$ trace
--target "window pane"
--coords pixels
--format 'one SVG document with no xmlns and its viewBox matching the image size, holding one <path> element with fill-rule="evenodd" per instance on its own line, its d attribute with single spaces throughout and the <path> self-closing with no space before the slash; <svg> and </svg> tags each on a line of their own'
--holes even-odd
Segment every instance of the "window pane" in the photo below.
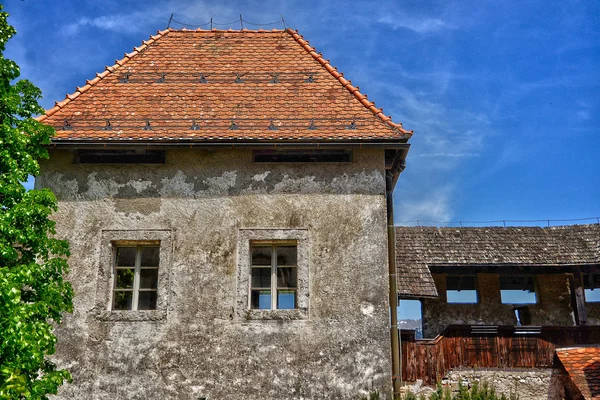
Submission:
<svg viewBox="0 0 600 400">
<path fill-rule="evenodd" d="M 251 286 L 254 288 L 271 288 L 271 268 L 252 268 L 252 281 Z"/>
<path fill-rule="evenodd" d="M 277 252 L 277 266 L 288 265 L 297 265 L 297 250 L 296 246 L 278 246 L 276 250 Z"/>
<path fill-rule="evenodd" d="M 158 273 L 158 268 L 146 269 L 142 268 L 144 269 L 140 269 L 140 286 L 139 284 L 140 289 L 157 289 Z"/>
<path fill-rule="evenodd" d="M 132 305 L 133 291 L 115 291 L 113 301 L 113 310 L 132 310 Z"/>
<path fill-rule="evenodd" d="M 159 266 L 159 247 L 141 247 L 141 267 Z"/>
<path fill-rule="evenodd" d="M 120 289 L 132 289 L 134 281 L 134 268 L 127 268 L 123 269 L 119 268 L 120 269 L 116 269 L 116 275 L 115 288 Z"/>
<path fill-rule="evenodd" d="M 138 301 L 138 310 L 155 310 L 157 301 L 157 291 L 140 291 Z"/>
<path fill-rule="evenodd" d="M 269 245 L 269 247 L 252 247 L 252 251 L 251 260 L 252 265 L 271 265 L 271 257 L 272 249 Z"/>
<path fill-rule="evenodd" d="M 117 258 L 116 265 L 119 266 L 131 266 L 131 267 L 135 266 L 136 251 L 136 247 L 117 247 Z"/>
<path fill-rule="evenodd" d="M 277 286 L 285 288 L 293 288 L 297 287 L 297 269 L 294 267 L 277 267 Z"/>
<path fill-rule="evenodd" d="M 251 309 L 271 309 L 271 290 L 252 290 L 251 297 Z"/>
<path fill-rule="evenodd" d="M 279 309 L 292 309 L 296 308 L 296 290 L 278 290 L 277 307 Z"/>
</svg>

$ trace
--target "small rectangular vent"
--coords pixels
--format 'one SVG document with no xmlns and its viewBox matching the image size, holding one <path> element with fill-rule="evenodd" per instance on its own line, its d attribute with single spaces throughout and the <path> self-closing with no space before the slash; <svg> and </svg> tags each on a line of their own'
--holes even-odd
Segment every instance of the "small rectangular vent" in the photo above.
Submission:
<svg viewBox="0 0 600 400">
<path fill-rule="evenodd" d="M 275 162 L 276 163 L 321 163 L 344 162 L 352 162 L 352 151 L 348 150 L 254 150 L 254 162 L 261 163 Z"/>
<path fill-rule="evenodd" d="M 86 164 L 165 164 L 165 150 L 100 150 L 92 149 L 86 150 L 83 149 L 78 151 L 75 163 Z"/>
</svg>

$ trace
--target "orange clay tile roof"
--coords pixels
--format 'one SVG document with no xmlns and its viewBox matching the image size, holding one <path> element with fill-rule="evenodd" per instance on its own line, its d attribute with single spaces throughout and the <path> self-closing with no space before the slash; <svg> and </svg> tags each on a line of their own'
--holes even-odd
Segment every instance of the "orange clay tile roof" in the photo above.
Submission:
<svg viewBox="0 0 600 400">
<path fill-rule="evenodd" d="M 561 349 L 557 349 L 556 354 L 568 373 L 571 379 L 581 392 L 585 399 L 600 399 L 600 347 L 577 347 L 579 348 Z"/>
<path fill-rule="evenodd" d="M 56 128 L 57 133 L 52 142 L 102 142 L 118 140 L 151 141 L 252 141 L 329 141 L 404 142 L 413 134 L 394 122 L 370 101 L 296 32 L 292 29 L 267 31 L 178 30 L 168 29 L 158 33 L 91 80 L 46 112 L 39 120 Z"/>
</svg>

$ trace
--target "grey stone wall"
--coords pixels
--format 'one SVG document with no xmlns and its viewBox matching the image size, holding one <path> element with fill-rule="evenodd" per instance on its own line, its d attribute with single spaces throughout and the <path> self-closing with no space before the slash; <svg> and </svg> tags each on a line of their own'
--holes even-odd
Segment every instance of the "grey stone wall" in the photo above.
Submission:
<svg viewBox="0 0 600 400">
<path fill-rule="evenodd" d="M 427 298 L 422 300 L 423 327 L 424 338 L 433 338 L 442 332 L 446 326 L 453 324 L 480 325 L 516 325 L 517 321 L 513 309 L 513 305 L 501 303 L 499 278 L 498 274 L 482 274 L 477 274 L 478 295 L 479 299 L 477 304 L 448 304 L 446 296 L 446 274 L 432 274 L 439 297 L 431 299 Z M 574 318 L 567 274 L 538 274 L 536 278 L 537 284 L 536 288 L 537 304 L 528 305 L 531 315 L 531 325 L 563 325 L 570 326 L 574 325 Z"/>
<path fill-rule="evenodd" d="M 354 399 L 372 387 L 387 395 L 391 391 L 384 165 L 383 150 L 356 150 L 352 164 L 254 164 L 249 150 L 168 150 L 165 165 L 94 165 L 72 164 L 73 154 L 63 150 L 51 150 L 51 159 L 44 162 L 35 186 L 52 188 L 60 202 L 56 216 L 58 237 L 69 239 L 72 254 L 70 279 L 75 291 L 75 310 L 58 329 L 57 361 L 71 370 L 75 382 L 61 387 L 60 399 L 131 399 Z M 302 318 L 247 319 L 236 310 L 239 283 L 238 268 L 240 232 L 254 229 L 297 230 L 308 249 L 308 311 Z M 114 240 L 162 237 L 159 285 L 159 310 L 148 312 L 110 312 L 106 300 L 110 295 L 110 237 L 118 238 Z"/>
<path fill-rule="evenodd" d="M 504 394 L 508 399 L 511 393 L 518 395 L 519 400 L 558 400 L 569 398 L 566 389 L 573 385 L 565 371 L 557 368 L 535 368 L 525 369 L 521 368 L 507 369 L 452 369 L 441 381 L 442 385 L 448 388 L 454 393 L 458 392 L 459 383 L 470 388 L 476 381 L 481 386 L 486 382 L 495 389 L 496 393 Z M 406 386 L 404 390 L 420 395 L 428 396 L 436 390 L 432 387 L 423 386 L 421 381 L 411 385 Z"/>
</svg>

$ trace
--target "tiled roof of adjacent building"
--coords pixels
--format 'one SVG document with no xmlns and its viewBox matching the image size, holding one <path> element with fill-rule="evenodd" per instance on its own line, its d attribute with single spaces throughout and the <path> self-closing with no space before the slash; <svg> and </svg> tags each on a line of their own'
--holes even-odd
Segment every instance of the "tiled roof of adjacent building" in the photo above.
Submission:
<svg viewBox="0 0 600 400">
<path fill-rule="evenodd" d="M 77 141 L 94 142 L 103 141 L 343 141 L 404 142 L 413 134 L 387 116 L 295 31 L 290 29 L 267 31 L 179 30 L 167 29 L 158 33 L 81 87 L 38 119 L 57 128 L 54 143 Z"/>
<path fill-rule="evenodd" d="M 600 224 L 590 224 L 543 228 L 539 227 L 490 227 L 480 228 L 396 227 L 396 260 L 398 271 L 399 295 L 419 297 L 436 295 L 435 287 L 428 266 L 501 265 L 538 265 L 551 266 L 600 264 Z"/>
<path fill-rule="evenodd" d="M 596 346 L 594 347 L 582 347 L 566 349 L 556 349 L 556 355 L 562 364 L 573 382 L 581 392 L 585 399 L 600 399 L 600 347 Z"/>
</svg>

